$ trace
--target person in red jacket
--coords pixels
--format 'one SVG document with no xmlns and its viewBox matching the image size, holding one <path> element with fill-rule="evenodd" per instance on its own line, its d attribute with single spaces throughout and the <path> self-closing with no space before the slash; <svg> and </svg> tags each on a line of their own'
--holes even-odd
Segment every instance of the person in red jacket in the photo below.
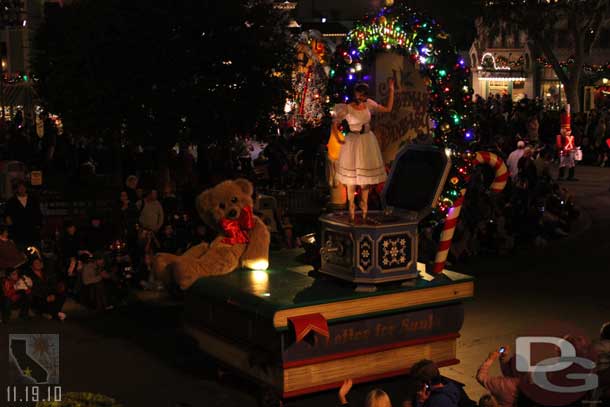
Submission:
<svg viewBox="0 0 610 407">
<path fill-rule="evenodd" d="M 32 283 L 31 279 L 26 276 L 20 276 L 19 272 L 14 268 L 2 281 L 2 290 L 3 294 L 2 309 L 2 321 L 7 324 L 10 319 L 10 313 L 13 308 L 19 308 L 20 312 L 20 318 L 25 320 L 29 319 L 29 313 L 31 298 L 31 291 Z"/>
<path fill-rule="evenodd" d="M 575 162 L 576 146 L 575 139 L 572 133 L 571 128 L 570 105 L 566 105 L 566 110 L 561 115 L 561 126 L 560 133 L 556 137 L 556 147 L 558 151 L 560 160 L 558 180 L 563 180 L 566 170 L 566 166 L 568 169 L 568 174 L 567 181 L 578 181 L 574 178 L 575 168 Z"/>
</svg>

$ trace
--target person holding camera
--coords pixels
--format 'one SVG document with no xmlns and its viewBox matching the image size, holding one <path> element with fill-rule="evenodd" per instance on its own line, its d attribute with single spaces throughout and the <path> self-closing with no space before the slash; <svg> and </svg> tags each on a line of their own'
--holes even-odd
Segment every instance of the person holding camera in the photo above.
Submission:
<svg viewBox="0 0 610 407">
<path fill-rule="evenodd" d="M 477 405 L 468 397 L 461 384 L 445 377 L 441 376 L 438 366 L 431 360 L 423 359 L 414 364 L 410 369 L 409 380 L 407 384 L 407 395 L 406 400 L 402 403 L 403 407 L 473 407 Z"/>
<path fill-rule="evenodd" d="M 2 301 L 2 320 L 4 323 L 8 323 L 10 319 L 11 310 L 17 308 L 20 310 L 19 315 L 22 320 L 29 320 L 29 312 L 31 300 L 31 289 L 33 284 L 31 279 L 26 276 L 20 275 L 18 269 L 11 269 L 2 282 L 3 303 Z"/>
<path fill-rule="evenodd" d="M 519 395 L 518 383 L 520 379 L 512 371 L 511 366 L 512 360 L 509 356 L 509 346 L 503 346 L 498 349 L 490 353 L 488 357 L 479 368 L 477 372 L 476 379 L 493 397 L 496 400 L 499 407 L 509 407 L 515 405 Z M 503 376 L 489 377 L 489 369 L 496 359 L 499 359 Z"/>
</svg>

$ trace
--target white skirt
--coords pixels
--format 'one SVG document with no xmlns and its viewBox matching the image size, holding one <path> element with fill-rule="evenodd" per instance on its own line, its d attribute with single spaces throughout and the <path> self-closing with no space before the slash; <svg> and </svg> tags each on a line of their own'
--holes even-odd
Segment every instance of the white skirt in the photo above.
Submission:
<svg viewBox="0 0 610 407">
<path fill-rule="evenodd" d="M 345 138 L 345 144 L 342 146 L 339 157 L 336 175 L 336 180 L 345 185 L 375 185 L 385 181 L 387 177 L 381 152 L 375 135 L 370 132 L 362 134 L 356 133 L 349 133 Z"/>
</svg>

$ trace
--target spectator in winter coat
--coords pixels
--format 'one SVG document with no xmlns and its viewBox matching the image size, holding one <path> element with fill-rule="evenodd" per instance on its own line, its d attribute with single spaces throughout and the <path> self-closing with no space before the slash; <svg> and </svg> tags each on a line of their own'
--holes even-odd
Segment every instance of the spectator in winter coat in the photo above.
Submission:
<svg viewBox="0 0 610 407">
<path fill-rule="evenodd" d="M 125 182 L 126 190 L 128 197 L 129 201 L 133 203 L 135 206 L 135 204 L 138 199 L 138 197 L 136 191 L 138 184 L 138 177 L 134 175 L 129 175 L 131 176 L 128 176 Z"/>
<path fill-rule="evenodd" d="M 518 174 L 518 163 L 521 157 L 523 156 L 525 148 L 525 144 L 522 140 L 517 143 L 517 149 L 511 152 L 508 157 L 506 163 L 508 167 L 511 178 L 515 181 Z"/>
<path fill-rule="evenodd" d="M 18 181 L 16 185 L 16 191 L 14 196 L 7 201 L 5 214 L 6 218 L 6 224 L 11 226 L 12 234 L 14 240 L 17 246 L 23 249 L 28 246 L 37 246 L 40 241 L 40 231 L 42 223 L 42 214 L 39 202 L 33 197 L 28 194 L 24 181 Z"/>
<path fill-rule="evenodd" d="M 176 222 L 180 207 L 178 199 L 175 194 L 172 184 L 168 182 L 163 188 L 162 193 L 162 197 L 161 202 L 164 213 L 165 222 L 173 225 L 175 221 Z"/>
<path fill-rule="evenodd" d="M 457 385 L 451 381 L 449 381 L 438 376 L 429 383 L 423 383 L 420 389 L 417 393 L 417 397 L 414 406 L 417 407 L 456 407 L 459 405 L 460 395 L 460 391 Z"/>
<path fill-rule="evenodd" d="M 537 172 L 535 164 L 533 160 L 533 151 L 530 147 L 526 147 L 522 156 L 518 162 L 518 183 L 520 183 L 528 189 L 532 190 L 535 188 L 537 181 Z"/>
<path fill-rule="evenodd" d="M 114 229 L 113 234 L 113 238 L 125 239 L 131 243 L 131 242 L 135 241 L 136 233 L 136 225 L 138 222 L 139 213 L 135 203 L 130 200 L 128 191 L 121 191 L 117 205 L 113 209 L 112 223 Z"/>
<path fill-rule="evenodd" d="M 62 259 L 68 262 L 70 258 L 77 258 L 78 256 L 81 245 L 81 239 L 77 232 L 77 228 L 75 224 L 69 220 L 64 223 L 64 230 L 59 243 L 59 249 Z"/>
<path fill-rule="evenodd" d="M 154 232 L 158 232 L 164 222 L 164 212 L 162 206 L 157 198 L 157 190 L 151 190 L 146 193 L 144 199 L 143 206 L 140 213 L 139 223 L 143 228 Z"/>
<path fill-rule="evenodd" d="M 403 406 L 428 407 L 474 407 L 476 404 L 471 400 L 458 383 L 446 378 L 442 377 L 438 368 L 434 362 L 429 360 L 422 360 L 411 366 L 410 377 L 411 381 L 408 390 L 407 400 L 403 404 Z"/>
<path fill-rule="evenodd" d="M 111 231 L 103 222 L 101 216 L 95 214 L 90 217 L 90 224 L 83 231 L 83 240 L 82 247 L 90 253 L 102 250 L 106 250 L 112 240 Z"/>
<path fill-rule="evenodd" d="M 32 308 L 50 318 L 55 318 L 59 320 L 65 320 L 66 314 L 62 310 L 65 300 L 65 289 L 63 284 L 59 283 L 54 275 L 45 273 L 42 260 L 38 259 L 33 259 L 29 276 L 32 281 Z"/>
</svg>

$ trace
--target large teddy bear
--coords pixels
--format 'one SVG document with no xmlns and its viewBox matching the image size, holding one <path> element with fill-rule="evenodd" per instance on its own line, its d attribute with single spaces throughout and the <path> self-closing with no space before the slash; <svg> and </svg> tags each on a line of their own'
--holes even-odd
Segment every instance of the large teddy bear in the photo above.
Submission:
<svg viewBox="0 0 610 407">
<path fill-rule="evenodd" d="M 263 221 L 252 213 L 253 201 L 252 202 L 253 186 L 247 179 L 237 179 L 233 181 L 225 181 L 212 188 L 205 191 L 198 196 L 196 204 L 200 216 L 206 224 L 218 231 L 216 239 L 210 244 L 204 242 L 191 248 L 180 256 L 161 252 L 155 257 L 153 269 L 157 278 L 166 283 L 174 279 L 181 289 L 186 290 L 199 278 L 227 274 L 242 266 L 252 269 L 267 269 L 270 243 L 270 233 Z"/>
</svg>

